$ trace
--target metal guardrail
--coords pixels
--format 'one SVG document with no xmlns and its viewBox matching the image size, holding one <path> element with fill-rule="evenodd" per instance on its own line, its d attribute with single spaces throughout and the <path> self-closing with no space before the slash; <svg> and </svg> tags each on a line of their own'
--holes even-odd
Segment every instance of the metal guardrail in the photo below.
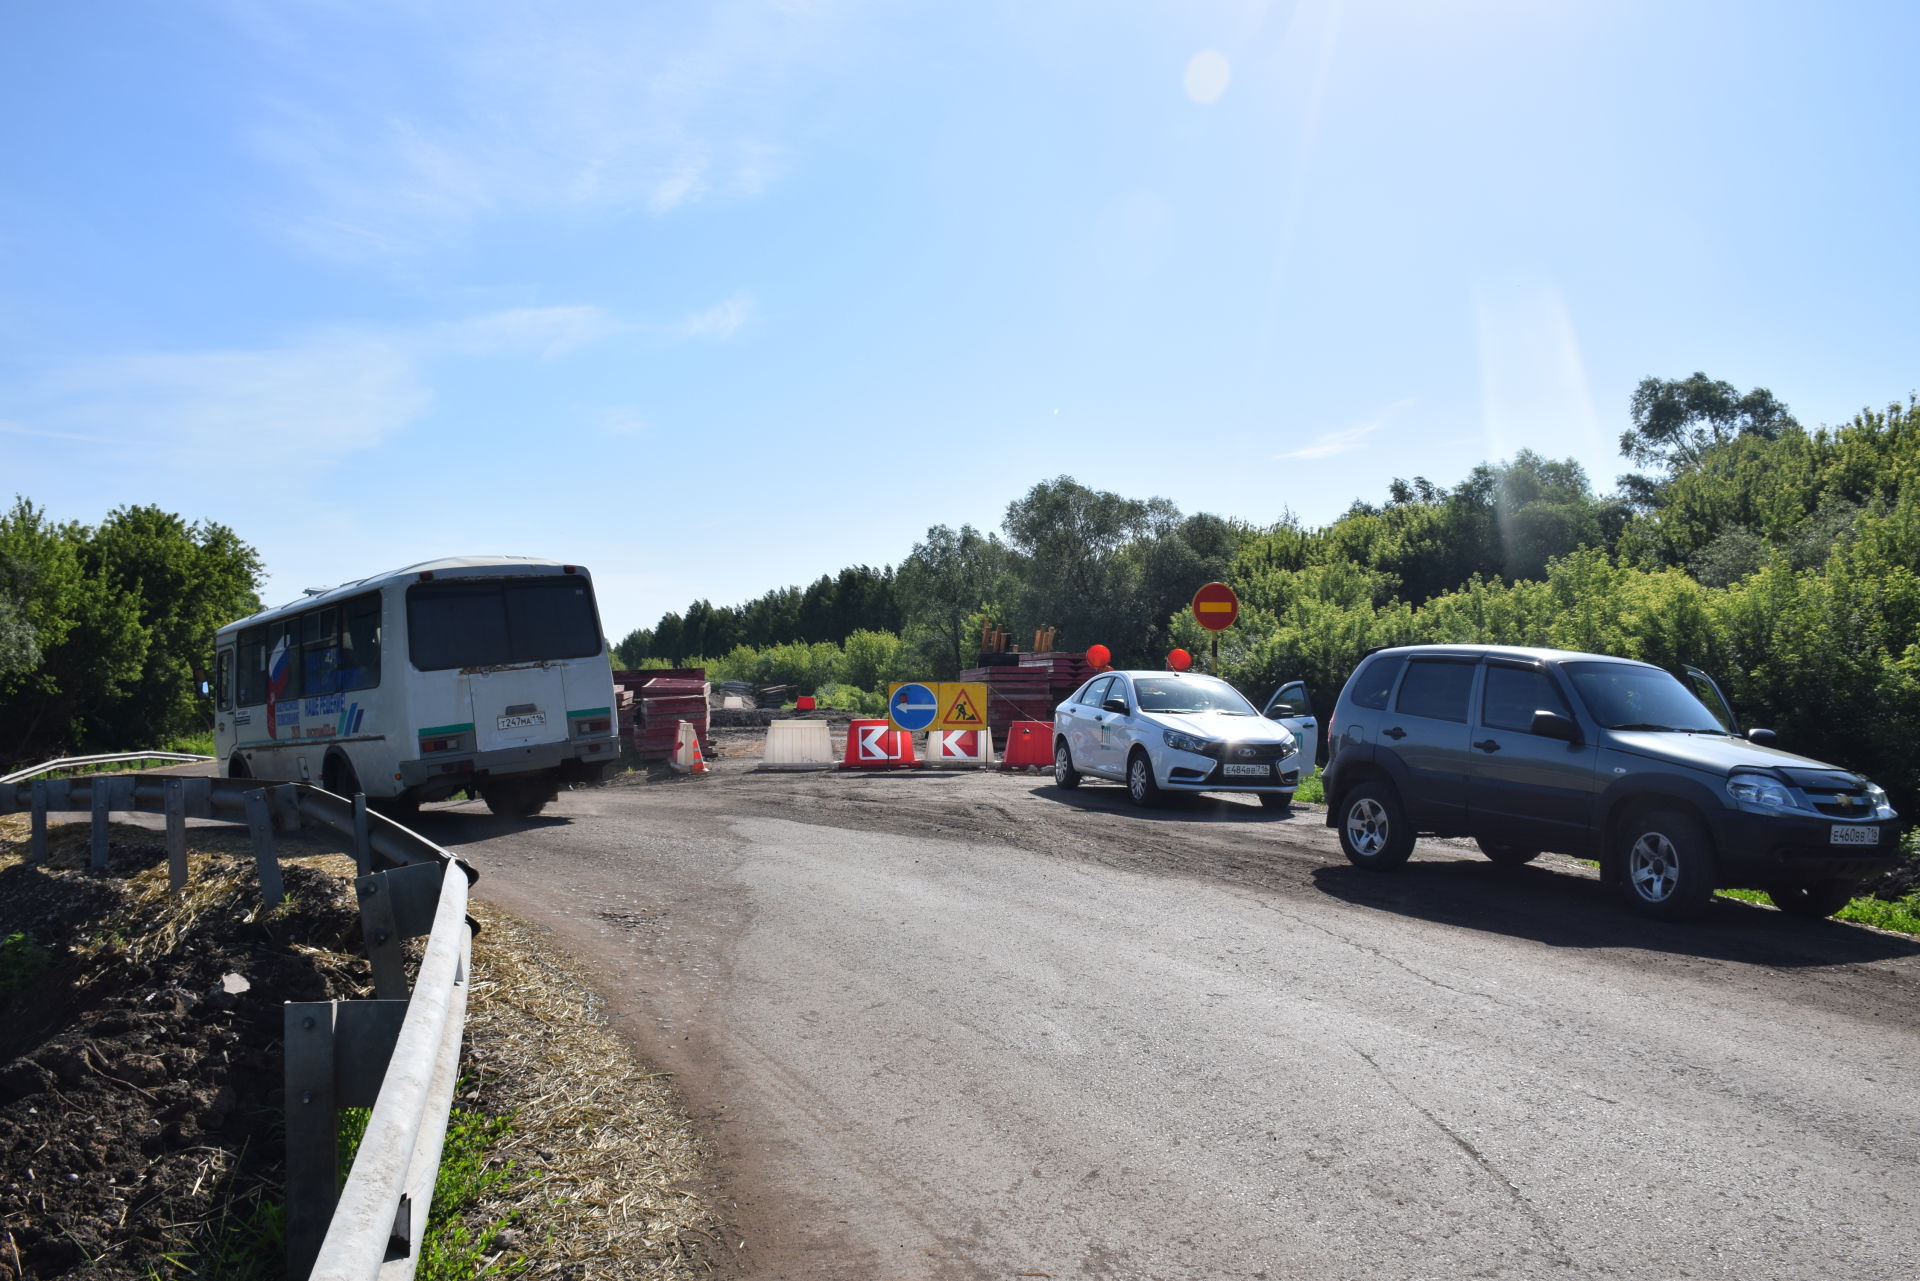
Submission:
<svg viewBox="0 0 1920 1281">
<path fill-rule="evenodd" d="M 106 820 L 112 811 L 165 813 L 171 883 L 176 893 L 186 884 L 185 819 L 195 817 L 248 822 L 266 901 L 277 902 L 282 892 L 273 835 L 311 821 L 349 840 L 359 871 L 356 883 L 376 996 L 366 1001 L 285 1003 L 288 1276 L 313 1281 L 408 1281 L 414 1275 L 457 1078 L 466 1011 L 472 930 L 465 911 L 474 869 L 432 842 L 366 807 L 364 796 L 347 799 L 306 783 L 269 784 L 260 780 L 121 774 L 66 779 L 0 780 L 0 812 L 32 812 L 31 862 L 45 859 L 48 812 L 90 811 L 93 819 L 93 866 L 106 866 Z M 348 1106 L 369 1106 L 371 1115 L 346 1183 L 337 1194 L 337 1111 Z M 424 934 L 429 941 L 410 990 L 404 970 L 404 942 Z"/>
<path fill-rule="evenodd" d="M 61 758 L 0 776 L 0 786 L 25 781 L 60 770 L 112 764 L 139 763 L 150 761 L 169 761 L 177 763 L 195 763 L 211 761 L 216 758 L 205 755 L 164 751 L 147 751 Z"/>
</svg>

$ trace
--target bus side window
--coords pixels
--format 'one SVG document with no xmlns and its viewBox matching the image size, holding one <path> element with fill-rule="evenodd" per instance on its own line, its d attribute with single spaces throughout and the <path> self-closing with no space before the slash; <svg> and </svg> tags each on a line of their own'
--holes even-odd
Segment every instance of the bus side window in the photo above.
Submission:
<svg viewBox="0 0 1920 1281">
<path fill-rule="evenodd" d="M 301 629 L 298 617 L 270 624 L 267 664 L 268 669 L 267 692 L 270 700 L 276 702 L 298 699 L 302 692 L 300 651 Z"/>
<path fill-rule="evenodd" d="M 381 597 L 375 593 L 348 602 L 343 608 L 344 615 L 338 676 L 340 690 L 349 691 L 378 687 L 380 680 L 381 637 Z"/>
<path fill-rule="evenodd" d="M 214 691 L 217 710 L 224 712 L 232 708 L 232 687 L 234 650 L 230 648 L 223 648 L 217 651 L 214 678 Z"/>
<path fill-rule="evenodd" d="M 302 616 L 303 641 L 302 656 L 305 696 L 312 697 L 335 692 L 341 688 L 339 680 L 341 662 L 338 611 L 331 607 L 313 611 Z"/>
<path fill-rule="evenodd" d="M 263 625 L 250 628 L 240 634 L 236 678 L 236 704 L 241 707 L 252 707 L 266 703 L 267 679 L 267 628 Z"/>
</svg>

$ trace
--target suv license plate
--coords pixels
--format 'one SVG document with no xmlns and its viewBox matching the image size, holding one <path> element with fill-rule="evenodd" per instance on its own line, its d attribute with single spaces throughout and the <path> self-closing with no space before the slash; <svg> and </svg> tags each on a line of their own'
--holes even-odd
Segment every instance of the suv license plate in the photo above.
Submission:
<svg viewBox="0 0 1920 1281">
<path fill-rule="evenodd" d="M 1271 766 L 1261 764 L 1235 764 L 1229 763 L 1223 765 L 1223 774 L 1229 776 L 1249 776 L 1262 777 L 1271 775 Z"/>
<path fill-rule="evenodd" d="M 1830 844 L 1835 845 L 1878 845 L 1880 833 L 1877 827 L 1858 825 L 1833 825 L 1830 831 Z"/>
<path fill-rule="evenodd" d="M 506 716 L 499 717 L 497 723 L 497 729 L 502 731 L 527 727 L 542 726 L 546 724 L 546 718 L 544 712 L 524 715 Z"/>
</svg>

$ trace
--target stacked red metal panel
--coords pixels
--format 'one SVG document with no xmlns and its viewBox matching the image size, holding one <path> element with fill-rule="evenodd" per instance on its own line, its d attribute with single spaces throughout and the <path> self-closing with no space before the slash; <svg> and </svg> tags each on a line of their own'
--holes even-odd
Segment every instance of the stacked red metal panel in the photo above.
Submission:
<svg viewBox="0 0 1920 1281">
<path fill-rule="evenodd" d="M 709 710 L 709 688 L 703 668 L 617 671 L 613 674 L 621 695 L 620 717 L 623 736 L 640 759 L 665 759 L 672 753 L 679 721 L 686 720 L 694 726 L 704 756 L 712 757 Z"/>
</svg>

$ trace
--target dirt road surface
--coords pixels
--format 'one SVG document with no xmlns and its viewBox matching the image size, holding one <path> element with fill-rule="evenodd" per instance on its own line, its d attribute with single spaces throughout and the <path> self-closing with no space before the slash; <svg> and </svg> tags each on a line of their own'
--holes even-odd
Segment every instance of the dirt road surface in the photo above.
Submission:
<svg viewBox="0 0 1920 1281">
<path fill-rule="evenodd" d="M 1280 817 L 1238 800 L 1200 800 L 1140 813 L 1111 785 L 1064 792 L 1035 774 L 778 774 L 731 760 L 704 778 L 572 791 L 535 821 L 504 825 L 473 804 L 430 807 L 418 827 L 479 867 L 478 895 L 552 928 L 598 975 L 616 1026 L 677 1079 L 719 1150 L 735 1275 L 746 1278 L 1609 1278 L 1874 1279 L 1910 1276 L 1920 1196 L 1920 953 L 1914 940 L 1723 900 L 1693 926 L 1632 919 L 1581 864 L 1557 857 L 1499 870 L 1461 844 L 1426 842 L 1398 876 L 1349 869 L 1316 810 Z"/>
</svg>

